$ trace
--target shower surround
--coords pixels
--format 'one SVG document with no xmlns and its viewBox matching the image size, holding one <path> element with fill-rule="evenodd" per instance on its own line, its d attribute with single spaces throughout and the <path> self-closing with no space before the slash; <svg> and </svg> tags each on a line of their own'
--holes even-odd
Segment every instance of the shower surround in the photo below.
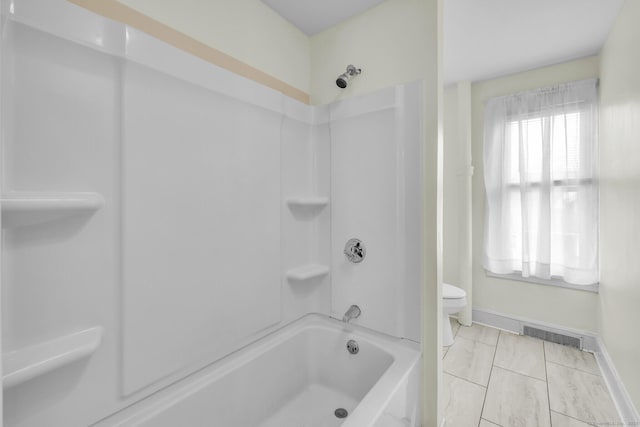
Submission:
<svg viewBox="0 0 640 427">
<path fill-rule="evenodd" d="M 3 11 L 2 68 L 2 144 L 3 160 L 2 205 L 3 246 L 2 250 L 4 395 L 5 426 L 92 425 L 132 405 L 144 406 L 155 392 L 170 393 L 207 372 L 225 368 L 224 358 L 270 334 L 280 334 L 293 322 L 310 313 L 337 318 L 355 303 L 363 312 L 354 323 L 407 342 L 419 340 L 421 253 L 421 83 L 413 83 L 325 106 L 309 106 L 187 54 L 134 29 L 93 14 L 62 0 L 24 0 Z M 345 242 L 355 236 L 367 245 L 367 258 L 358 265 L 348 263 L 342 252 Z"/>
</svg>

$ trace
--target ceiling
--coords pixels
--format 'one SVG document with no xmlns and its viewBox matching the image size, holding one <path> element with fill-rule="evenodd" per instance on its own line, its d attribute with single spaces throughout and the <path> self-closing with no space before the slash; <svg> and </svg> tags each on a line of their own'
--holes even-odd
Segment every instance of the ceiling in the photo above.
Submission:
<svg viewBox="0 0 640 427">
<path fill-rule="evenodd" d="M 279 14 L 308 35 L 311 36 L 361 13 L 383 2 L 385 0 L 261 0 Z"/>
<path fill-rule="evenodd" d="M 594 54 L 599 52 L 620 9 L 623 0 L 444 0 L 444 84 L 467 80 L 476 81 L 532 69 Z"/>
<path fill-rule="evenodd" d="M 444 83 L 449 84 L 465 80 L 478 81 L 541 67 L 599 53 L 624 0 L 444 0 Z M 363 12 L 383 2 L 385 0 L 261 0 L 309 36 L 313 35 Z"/>
</svg>

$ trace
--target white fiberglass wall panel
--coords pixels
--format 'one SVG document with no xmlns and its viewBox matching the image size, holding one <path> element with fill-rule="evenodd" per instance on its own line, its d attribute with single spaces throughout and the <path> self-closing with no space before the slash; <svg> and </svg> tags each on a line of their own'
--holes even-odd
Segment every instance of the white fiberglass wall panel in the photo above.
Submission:
<svg viewBox="0 0 640 427">
<path fill-rule="evenodd" d="M 388 199 L 389 194 L 394 195 L 397 184 L 396 175 L 396 147 L 394 143 L 394 109 L 387 109 L 331 122 L 332 154 L 332 184 L 333 208 L 332 213 L 333 271 L 333 308 L 339 318 L 352 304 L 356 304 L 363 310 L 359 323 L 376 330 L 397 335 L 400 284 L 395 260 L 398 243 L 396 208 L 395 198 Z M 366 246 L 366 257 L 361 263 L 355 264 L 348 261 L 343 253 L 344 244 L 351 238 L 359 238 Z"/>
<path fill-rule="evenodd" d="M 421 229 L 422 195 L 420 191 L 422 158 L 420 113 L 422 84 L 418 82 L 387 89 L 368 95 L 349 99 L 331 105 L 331 183 L 332 205 L 331 233 L 332 237 L 332 313 L 340 319 L 350 305 L 357 304 L 363 313 L 355 322 L 361 325 L 396 336 L 420 340 L 420 284 L 423 259 Z M 353 264 L 343 254 L 345 243 L 352 238 L 359 238 L 367 249 L 363 262 Z"/>
<path fill-rule="evenodd" d="M 293 201 L 314 198 L 325 198 L 329 201 L 329 160 L 327 155 L 329 142 L 327 132 L 322 133 L 318 128 L 323 127 L 288 117 L 284 117 L 282 125 L 281 160 L 283 197 L 281 210 L 283 277 L 282 276 L 283 321 L 291 321 L 311 312 L 329 314 L 331 294 L 330 273 L 303 280 L 289 279 L 287 272 L 311 265 L 329 266 L 329 231 L 330 209 L 327 205 L 307 205 Z"/>
<path fill-rule="evenodd" d="M 134 391 L 170 374 L 206 360 L 214 360 L 232 351 L 253 334 L 280 321 L 280 114 L 250 105 L 134 64 L 126 64 L 124 76 L 123 186 L 124 386 L 126 392 Z"/>
<path fill-rule="evenodd" d="M 118 298 L 117 256 L 119 115 L 119 59 L 8 20 L 3 25 L 3 157 L 4 175 L 3 192 L 97 192 L 105 198 L 104 206 L 93 214 L 82 214 L 26 226 L 4 228 L 2 254 L 3 286 L 2 335 L 4 352 L 12 352 L 99 325 L 105 329 L 99 352 L 88 358 L 5 390 L 4 425 L 26 427 L 62 425 L 69 426 L 87 426 L 100 413 L 113 410 L 112 397 L 117 387 L 117 312 L 114 308 Z"/>
<path fill-rule="evenodd" d="M 423 219 L 424 215 L 423 201 L 426 196 L 424 188 L 424 152 L 422 122 L 424 115 L 422 106 L 424 86 L 422 82 L 415 82 L 401 86 L 398 94 L 400 98 L 398 115 L 401 125 L 400 140 L 399 169 L 402 173 L 401 184 L 398 190 L 402 194 L 399 198 L 400 207 L 398 213 L 402 222 L 401 232 L 403 239 L 400 255 L 397 259 L 401 266 L 403 289 L 403 300 L 400 313 L 401 325 L 401 336 L 419 342 L 422 336 L 421 293 L 425 264 Z"/>
<path fill-rule="evenodd" d="M 103 330 L 102 339 L 92 354 L 5 390 L 5 427 L 56 425 L 86 426 L 137 401 L 232 352 L 277 327 L 279 320 L 288 321 L 310 311 L 330 313 L 330 276 L 295 284 L 283 281 L 282 269 L 305 261 L 328 265 L 330 208 L 326 206 L 305 220 L 283 203 L 286 196 L 329 196 L 328 124 L 316 125 L 315 109 L 285 98 L 279 93 L 214 66 L 140 32 L 97 16 L 64 0 L 21 0 L 5 11 L 2 38 L 4 192 L 70 196 L 84 192 L 94 193 L 103 200 L 98 209 L 71 215 L 68 207 L 46 211 L 43 223 L 3 224 L 3 341 L 6 352 L 19 351 L 90 328 Z M 16 215 L 29 218 L 33 212 L 20 212 Z"/>
</svg>

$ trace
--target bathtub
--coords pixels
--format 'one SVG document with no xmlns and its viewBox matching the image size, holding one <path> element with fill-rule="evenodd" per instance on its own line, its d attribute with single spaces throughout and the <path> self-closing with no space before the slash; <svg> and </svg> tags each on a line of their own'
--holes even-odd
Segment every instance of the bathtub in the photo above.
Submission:
<svg viewBox="0 0 640 427">
<path fill-rule="evenodd" d="M 95 426 L 184 427 L 388 427 L 417 425 L 420 350 L 417 343 L 395 338 L 360 327 L 349 325 L 322 315 L 309 314 L 218 362 L 210 367 L 100 422 Z M 356 341 L 360 351 L 352 355 L 347 346 L 348 340 Z M 340 407 L 348 412 L 347 418 L 338 418 L 335 412 Z"/>
</svg>

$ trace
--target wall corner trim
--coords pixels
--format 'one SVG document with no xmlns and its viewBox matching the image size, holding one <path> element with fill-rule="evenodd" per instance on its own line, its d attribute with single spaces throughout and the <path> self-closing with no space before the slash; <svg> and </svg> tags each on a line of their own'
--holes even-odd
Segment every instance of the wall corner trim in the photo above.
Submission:
<svg viewBox="0 0 640 427">
<path fill-rule="evenodd" d="M 287 96 L 309 105 L 311 99 L 309 94 L 282 81 L 213 47 L 209 46 L 134 9 L 115 0 L 67 0 L 70 2 L 105 17 L 133 27 L 177 48 L 220 67 L 264 85 L 280 92 Z"/>
</svg>

